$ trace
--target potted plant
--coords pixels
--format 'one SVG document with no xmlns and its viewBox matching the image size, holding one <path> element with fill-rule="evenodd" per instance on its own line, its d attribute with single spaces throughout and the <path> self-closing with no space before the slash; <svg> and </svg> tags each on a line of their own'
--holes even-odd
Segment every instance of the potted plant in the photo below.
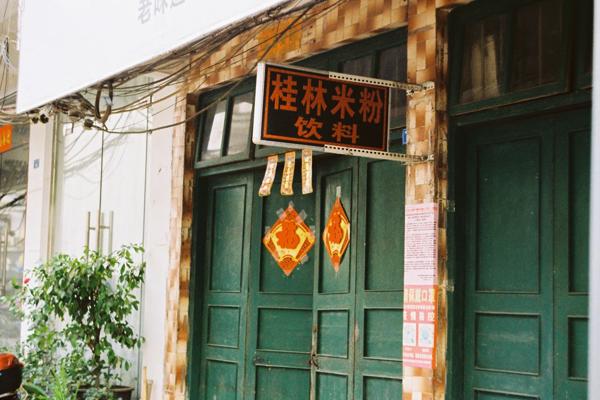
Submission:
<svg viewBox="0 0 600 400">
<path fill-rule="evenodd" d="M 30 325 L 30 332 L 24 343 L 24 357 L 26 377 L 46 390 L 51 390 L 51 383 L 57 379 L 52 373 L 44 373 L 45 369 L 60 365 L 72 390 L 77 392 L 77 399 L 104 399 L 108 398 L 129 399 L 133 388 L 117 385 L 119 372 L 130 369 L 130 363 L 117 353 L 117 348 L 132 349 L 140 346 L 143 340 L 135 331 L 128 320 L 139 307 L 137 292 L 144 280 L 145 263 L 133 260 L 144 252 L 140 245 L 127 245 L 107 256 L 85 248 L 83 255 L 76 257 L 60 254 L 32 270 L 30 278 L 26 279 L 23 285 L 16 285 L 17 295 L 12 300 L 14 310 L 17 303 Z M 26 372 L 29 368 L 41 373 L 37 376 L 32 376 Z"/>
</svg>

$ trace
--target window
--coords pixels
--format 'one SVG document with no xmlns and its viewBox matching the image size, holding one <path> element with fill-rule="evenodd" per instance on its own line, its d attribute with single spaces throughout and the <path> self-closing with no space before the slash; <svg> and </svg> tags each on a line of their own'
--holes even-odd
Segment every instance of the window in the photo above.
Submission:
<svg viewBox="0 0 600 400">
<path fill-rule="evenodd" d="M 377 77 L 383 79 L 405 82 L 407 78 L 407 64 L 406 60 L 407 54 L 406 42 L 399 45 L 383 50 L 378 55 L 378 70 Z M 406 110 L 406 91 L 392 90 L 391 95 L 391 128 L 401 128 L 405 126 Z"/>
<path fill-rule="evenodd" d="M 241 84 L 228 96 L 221 99 L 224 91 L 217 91 L 208 94 L 202 98 L 198 108 L 202 109 L 209 106 L 200 119 L 199 126 L 199 135 L 196 154 L 196 161 L 199 166 L 208 166 L 220 163 L 243 160 L 250 158 L 252 120 L 255 79 L 252 78 Z"/>
<path fill-rule="evenodd" d="M 10 149 L 0 154 L 0 245 L 2 249 L 0 256 L 0 296 L 10 296 L 15 295 L 15 291 L 11 284 L 12 281 L 21 282 L 23 277 L 23 259 L 24 255 L 26 204 L 28 169 L 29 141 L 29 125 L 14 125 L 12 132 L 12 145 Z M 0 323 L 2 331 L 0 338 L 0 347 L 15 348 L 19 342 L 21 327 L 21 321 L 12 314 L 5 303 L 0 302 Z"/>
<path fill-rule="evenodd" d="M 557 81 L 559 73 L 560 42 L 562 29 L 560 6 L 560 2 L 556 0 L 545 0 L 526 5 L 517 9 L 514 24 L 514 31 L 511 72 L 511 90 L 519 90 L 529 88 Z"/>
<path fill-rule="evenodd" d="M 255 78 L 251 78 L 239 85 L 225 98 L 221 99 L 226 89 L 215 90 L 202 96 L 199 105 L 200 109 L 210 106 L 200 119 L 196 155 L 196 167 L 205 167 L 249 159 L 255 155 L 259 157 L 283 151 L 285 149 L 260 146 L 254 147 L 251 142 Z M 348 74 L 377 77 L 383 79 L 406 82 L 407 69 L 406 52 L 406 31 L 401 29 L 377 36 L 302 60 L 299 65 L 316 69 L 340 71 Z M 392 90 L 390 108 L 391 142 L 401 137 L 401 128 L 405 127 L 406 95 L 404 91 Z"/>
<path fill-rule="evenodd" d="M 506 33 L 506 15 L 499 15 L 486 18 L 465 28 L 462 74 L 461 79 L 460 98 L 461 104 L 497 96 L 502 92 L 502 83 L 504 75 L 503 66 L 504 48 Z"/>
<path fill-rule="evenodd" d="M 232 109 L 230 127 L 227 146 L 225 148 L 225 155 L 229 155 L 242 153 L 246 149 L 251 132 L 252 114 L 253 108 L 254 92 L 249 92 L 244 94 L 234 97 L 232 101 L 233 104 Z"/>
<path fill-rule="evenodd" d="M 222 150 L 223 136 L 225 128 L 225 120 L 227 109 L 227 100 L 223 100 L 207 110 L 204 120 L 203 134 L 202 139 L 201 160 L 203 161 L 218 158 L 221 156 Z"/>
<path fill-rule="evenodd" d="M 572 15 L 571 10 L 591 0 L 574 2 L 563 0 L 511 0 L 495 1 L 483 0 L 456 10 L 450 19 L 451 85 L 450 94 L 451 110 L 454 114 L 517 101 L 567 92 L 569 64 L 573 61 L 569 54 L 571 47 L 569 41 L 574 40 L 574 33 L 567 29 L 566 17 Z"/>
</svg>

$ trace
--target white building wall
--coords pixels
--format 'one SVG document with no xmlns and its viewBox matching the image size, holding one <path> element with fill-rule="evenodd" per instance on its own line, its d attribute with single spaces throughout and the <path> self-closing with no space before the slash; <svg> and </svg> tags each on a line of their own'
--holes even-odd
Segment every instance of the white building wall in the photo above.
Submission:
<svg viewBox="0 0 600 400">
<path fill-rule="evenodd" d="M 30 131 L 27 194 L 26 221 L 25 251 L 24 260 L 25 276 L 32 267 L 42 262 L 46 259 L 49 250 L 50 212 L 50 203 L 52 187 L 52 151 L 54 120 L 52 119 L 46 124 L 31 124 Z"/>
<path fill-rule="evenodd" d="M 142 369 L 146 367 L 150 399 L 160 400 L 163 389 L 167 274 L 169 259 L 169 223 L 171 208 L 171 183 L 172 129 L 156 130 L 149 137 L 130 138 L 115 148 L 112 160 L 106 159 L 108 175 L 103 177 L 101 208 L 106 214 L 114 209 L 115 219 L 113 237 L 113 250 L 130 241 L 143 242 L 147 267 L 146 279 L 142 293 L 141 313 L 134 323 L 139 325 L 139 329 L 145 340 L 140 352 L 129 353 L 133 366 L 124 383 L 137 386 L 139 394 L 142 383 Z M 31 125 L 29 161 L 25 249 L 25 262 L 26 270 L 46 260 L 51 253 L 63 251 L 76 254 L 85 241 L 82 233 L 85 228 L 85 222 L 80 215 L 71 225 L 82 228 L 73 230 L 56 229 L 52 224 L 60 224 L 64 217 L 61 212 L 56 212 L 62 201 L 61 196 L 71 196 L 66 205 L 73 211 L 73 207 L 92 211 L 93 220 L 99 203 L 84 196 L 81 200 L 86 204 L 71 204 L 75 188 L 57 191 L 59 197 L 53 200 L 53 184 L 52 180 L 55 154 L 53 147 L 54 129 L 60 134 L 65 125 L 59 124 L 55 127 L 52 120 L 47 124 Z M 174 122 L 174 97 L 153 106 L 150 111 L 149 127 L 158 127 Z M 91 189 L 101 181 L 86 179 L 86 188 Z M 133 183 L 128 174 L 135 174 L 135 191 L 130 187 Z M 91 232 L 90 247 L 94 249 L 95 233 Z M 89 157 L 91 149 L 82 151 L 81 156 Z M 164 92 L 156 95 L 161 98 L 168 93 Z M 127 210 L 137 216 L 126 216 Z M 55 181 L 64 183 L 59 175 Z M 58 167 L 57 174 L 62 173 Z"/>
<path fill-rule="evenodd" d="M 166 314 L 166 302 L 167 274 L 169 263 L 169 223 L 171 208 L 171 179 L 172 129 L 153 131 L 149 138 L 147 169 L 146 210 L 144 243 L 146 251 L 147 270 L 143 302 L 142 334 L 146 339 L 141 352 L 142 359 L 141 366 L 147 368 L 147 379 L 152 382 L 148 387 L 150 400 L 162 400 L 163 387 Z M 152 111 L 152 126 L 156 127 L 168 125 L 174 121 L 174 98 L 153 106 Z M 159 93 L 156 97 L 162 98 L 164 94 Z"/>
</svg>

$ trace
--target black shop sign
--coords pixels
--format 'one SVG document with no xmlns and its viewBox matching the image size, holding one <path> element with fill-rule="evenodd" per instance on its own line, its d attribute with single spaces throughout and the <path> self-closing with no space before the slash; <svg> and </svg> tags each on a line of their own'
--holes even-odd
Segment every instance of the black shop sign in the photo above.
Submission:
<svg viewBox="0 0 600 400">
<path fill-rule="evenodd" d="M 363 149 L 383 151 L 388 151 L 389 106 L 390 88 L 338 78 L 331 78 L 329 72 L 293 67 L 261 63 L 258 68 L 254 121 L 253 143 L 285 147 L 322 149 L 324 145 L 332 145 Z"/>
</svg>

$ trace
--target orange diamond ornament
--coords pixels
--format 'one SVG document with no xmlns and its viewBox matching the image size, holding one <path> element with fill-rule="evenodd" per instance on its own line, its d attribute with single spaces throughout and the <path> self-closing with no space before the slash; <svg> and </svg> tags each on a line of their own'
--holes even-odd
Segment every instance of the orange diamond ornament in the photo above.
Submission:
<svg viewBox="0 0 600 400">
<path fill-rule="evenodd" d="M 349 243 L 350 229 L 350 223 L 342 205 L 340 198 L 338 196 L 331 212 L 324 231 L 323 234 L 323 238 L 324 244 L 336 273 L 339 269 L 340 263 Z"/>
<path fill-rule="evenodd" d="M 269 251 L 286 276 L 289 276 L 292 272 L 308 253 L 315 243 L 315 237 L 313 233 L 294 209 L 291 204 L 280 216 L 274 225 L 269 230 L 263 238 L 263 243 Z"/>
</svg>

